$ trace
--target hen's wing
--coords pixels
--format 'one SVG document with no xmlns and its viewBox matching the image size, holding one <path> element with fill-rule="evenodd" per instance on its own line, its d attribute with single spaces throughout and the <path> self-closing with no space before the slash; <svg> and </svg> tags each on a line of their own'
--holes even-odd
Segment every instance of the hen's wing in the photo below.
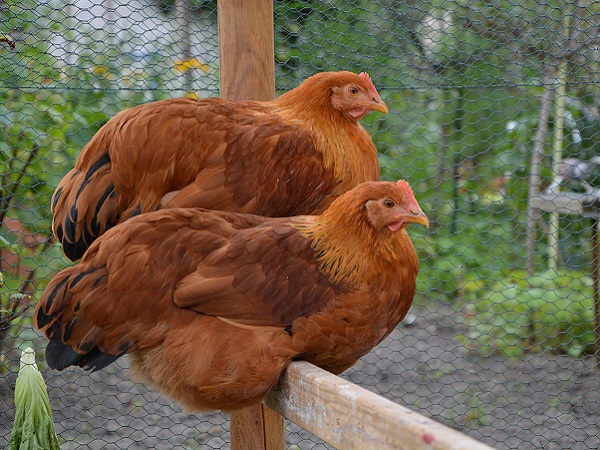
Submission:
<svg viewBox="0 0 600 450">
<path fill-rule="evenodd" d="M 194 319 L 199 314 L 215 316 L 235 325 L 284 328 L 296 318 L 319 310 L 334 300 L 336 295 L 348 289 L 342 285 L 332 285 L 318 269 L 311 244 L 283 219 L 269 219 L 256 216 L 191 209 L 171 209 L 138 216 L 110 230 L 90 248 L 80 264 L 62 271 L 49 284 L 34 314 L 35 323 L 51 340 L 47 350 L 47 359 L 50 367 L 62 369 L 72 364 L 97 369 L 105 366 L 126 352 L 155 347 L 162 341 L 171 328 Z"/>
<path fill-rule="evenodd" d="M 264 225 L 239 233 L 225 246 L 210 255 L 198 265 L 195 271 L 181 279 L 174 293 L 174 303 L 178 306 L 225 319 L 231 322 L 248 325 L 286 327 L 295 319 L 321 309 L 335 298 L 343 287 L 339 285 L 333 285 L 319 270 L 310 243 L 287 223 L 275 224 L 271 221 Z"/>
<path fill-rule="evenodd" d="M 91 242 L 115 224 L 141 212 L 153 211 L 159 207 L 199 207 L 252 213 L 269 216 L 287 216 L 323 211 L 335 197 L 353 186 L 345 186 L 334 193 L 338 183 L 331 169 L 324 167 L 322 155 L 316 148 L 311 131 L 299 124 L 285 123 L 270 106 L 256 102 L 230 102 L 220 99 L 172 99 L 139 106 L 120 113 L 108 122 L 83 149 L 75 167 L 60 183 L 53 198 L 53 229 L 67 256 L 73 260 L 79 259 Z"/>
</svg>

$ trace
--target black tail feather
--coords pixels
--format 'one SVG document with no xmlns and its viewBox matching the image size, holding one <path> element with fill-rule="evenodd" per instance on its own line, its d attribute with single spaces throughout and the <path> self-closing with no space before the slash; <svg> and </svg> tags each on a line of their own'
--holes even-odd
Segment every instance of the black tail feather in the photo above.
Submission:
<svg viewBox="0 0 600 450">
<path fill-rule="evenodd" d="M 77 363 L 78 366 L 90 371 L 94 372 L 102 369 L 106 367 L 111 364 L 124 354 L 116 355 L 111 355 L 102 353 L 96 346 L 92 351 L 83 356 Z"/>
<path fill-rule="evenodd" d="M 70 260 L 75 261 L 81 258 L 89 246 L 101 233 L 101 225 L 96 218 L 109 199 L 113 201 L 116 197 L 114 186 L 111 182 L 98 199 L 95 206 L 87 205 L 95 209 L 78 211 L 78 202 L 83 193 L 88 189 L 97 189 L 97 182 L 93 176 L 104 167 L 111 164 L 109 153 L 105 154 L 88 169 L 83 180 L 75 193 L 75 198 L 66 205 L 68 209 L 64 215 L 63 223 L 55 223 L 55 229 L 57 237 L 63 246 L 63 252 Z M 53 213 L 59 199 L 63 194 L 63 186 L 56 191 L 53 201 Z M 78 224 L 80 213 L 86 219 L 87 225 Z M 105 230 L 115 225 L 118 221 L 103 224 Z M 93 210 L 95 216 L 89 217 Z M 75 172 L 81 174 L 80 170 Z"/>
<path fill-rule="evenodd" d="M 46 360 L 50 368 L 58 370 L 63 370 L 72 365 L 76 365 L 77 362 L 83 355 L 76 352 L 69 346 L 62 343 L 60 335 L 52 337 L 46 348 Z"/>
<path fill-rule="evenodd" d="M 55 336 L 50 341 L 46 349 L 46 359 L 49 367 L 56 370 L 63 370 L 70 366 L 77 366 L 93 372 L 102 369 L 106 367 L 121 357 L 124 353 L 117 355 L 111 355 L 101 352 L 97 347 L 93 347 L 91 350 L 84 354 L 77 353 L 71 346 L 64 344 L 59 336 Z"/>
<path fill-rule="evenodd" d="M 57 318 L 57 317 L 63 313 L 60 310 L 52 314 L 47 313 L 51 308 L 54 301 L 58 293 L 69 280 L 69 277 L 65 277 L 65 278 L 55 285 L 51 293 L 47 296 L 45 304 L 43 308 L 38 308 L 36 317 L 37 325 L 38 329 L 43 329 Z"/>
</svg>

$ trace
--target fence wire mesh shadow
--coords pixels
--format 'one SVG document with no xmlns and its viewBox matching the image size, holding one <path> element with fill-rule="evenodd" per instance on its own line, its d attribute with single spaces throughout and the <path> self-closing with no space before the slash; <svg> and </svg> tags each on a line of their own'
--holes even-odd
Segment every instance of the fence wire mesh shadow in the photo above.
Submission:
<svg viewBox="0 0 600 450">
<path fill-rule="evenodd" d="M 600 177 L 600 121 L 599 72 L 600 4 L 589 0 L 576 2 L 513 0 L 493 5 L 488 2 L 400 2 L 388 0 L 346 2 L 335 0 L 324 2 L 275 1 L 275 51 L 277 90 L 282 93 L 319 70 L 368 71 L 391 112 L 362 119 L 378 148 L 383 179 L 409 179 L 421 205 L 432 220 L 432 232 L 412 235 L 421 263 L 417 294 L 410 315 L 390 337 L 346 373 L 343 377 L 499 449 L 583 449 L 600 447 L 600 383 L 594 301 L 598 260 L 594 245 Z M 1 398 L 0 448 L 8 445 L 14 412 L 13 392 L 20 350 L 33 345 L 41 362 L 45 342 L 31 328 L 31 308 L 53 274 L 69 264 L 51 237 L 50 197 L 59 181 L 72 166 L 81 148 L 108 119 L 122 110 L 144 102 L 185 95 L 217 96 L 219 75 L 216 0 L 158 1 L 81 0 L 38 2 L 2 1 L 0 33 L 0 266 L 4 280 L 0 293 Z M 190 415 L 169 400 L 128 379 L 126 359 L 92 375 L 77 369 L 59 373 L 44 370 L 62 448 L 228 448 L 228 418 L 220 414 Z M 292 448 L 329 448 L 289 423 L 287 440 Z M 556 204 L 566 198 L 586 205 L 582 208 L 538 208 L 533 199 L 549 195 Z"/>
</svg>

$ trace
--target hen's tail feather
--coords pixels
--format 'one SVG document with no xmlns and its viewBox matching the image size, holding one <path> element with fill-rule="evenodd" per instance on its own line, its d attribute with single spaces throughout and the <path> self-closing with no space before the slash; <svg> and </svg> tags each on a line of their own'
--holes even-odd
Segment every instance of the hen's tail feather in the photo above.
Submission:
<svg viewBox="0 0 600 450">
<path fill-rule="evenodd" d="M 87 327 L 85 318 L 77 314 L 81 305 L 81 300 L 73 305 L 74 299 L 71 294 L 71 290 L 76 288 L 78 284 L 82 282 L 95 286 L 107 275 L 101 274 L 98 278 L 96 269 L 92 268 L 88 271 L 78 272 L 78 266 L 73 266 L 60 273 L 51 281 L 37 307 L 34 316 L 34 325 L 50 339 L 46 351 L 46 360 L 51 369 L 62 370 L 73 365 L 94 371 L 104 368 L 113 362 L 125 353 L 131 345 L 127 342 L 118 347 L 118 355 L 104 353 L 98 348 L 96 339 L 97 333 L 92 328 L 86 332 Z M 75 332 L 75 328 L 83 324 L 83 328 Z"/>
<path fill-rule="evenodd" d="M 62 342 L 60 334 L 56 334 L 49 342 L 46 349 L 46 360 L 50 368 L 57 370 L 63 370 L 70 366 L 78 366 L 90 371 L 94 372 L 102 369 L 109 365 L 118 359 L 123 354 L 115 355 L 111 355 L 101 352 L 97 347 L 93 347 L 91 350 L 84 354 L 77 353 L 73 348 L 67 345 Z"/>
<path fill-rule="evenodd" d="M 104 154 L 86 171 L 75 168 L 65 176 L 57 188 L 52 200 L 53 224 L 53 232 L 63 247 L 63 251 L 68 258 L 74 261 L 82 257 L 86 250 L 96 238 L 118 223 L 119 215 L 117 197 L 112 178 L 110 158 L 108 154 Z"/>
<path fill-rule="evenodd" d="M 49 331 L 45 333 L 50 335 L 53 325 L 57 322 L 55 322 L 62 313 L 62 309 L 60 308 L 52 308 L 55 299 L 58 293 L 69 280 L 69 278 L 67 277 L 59 281 L 46 298 L 41 301 L 36 310 L 35 317 L 36 327 L 41 330 L 48 328 Z M 54 309 L 54 313 L 50 311 Z"/>
</svg>

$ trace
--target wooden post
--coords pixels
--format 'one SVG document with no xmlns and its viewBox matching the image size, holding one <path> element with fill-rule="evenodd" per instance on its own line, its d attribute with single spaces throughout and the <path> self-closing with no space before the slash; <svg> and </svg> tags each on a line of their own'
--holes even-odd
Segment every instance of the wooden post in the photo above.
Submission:
<svg viewBox="0 0 600 450">
<path fill-rule="evenodd" d="M 262 100 L 272 100 L 275 94 L 273 0 L 218 0 L 218 21 L 220 68 L 220 93 L 222 98 L 235 99 Z"/>
<path fill-rule="evenodd" d="M 230 444 L 231 450 L 283 450 L 285 446 L 284 429 L 284 418 L 265 405 L 256 405 L 232 412 L 230 419 Z"/>
<path fill-rule="evenodd" d="M 220 66 L 220 93 L 222 98 L 241 100 L 272 100 L 275 95 L 273 0 L 218 0 L 218 23 Z M 284 419 L 269 408 L 260 404 L 232 412 L 230 420 L 231 450 L 283 450 L 285 445 L 284 434 Z"/>
<path fill-rule="evenodd" d="M 560 62 L 557 70 L 556 79 L 557 84 L 554 103 L 555 103 L 554 115 L 553 134 L 554 139 L 553 143 L 552 160 L 553 177 L 558 178 L 563 157 L 562 152 L 564 141 L 565 116 L 566 112 L 566 84 L 565 80 L 567 71 L 567 60 Z M 560 218 L 560 214 L 556 213 L 550 213 L 548 228 L 548 269 L 556 271 L 560 261 L 559 243 Z"/>
</svg>

